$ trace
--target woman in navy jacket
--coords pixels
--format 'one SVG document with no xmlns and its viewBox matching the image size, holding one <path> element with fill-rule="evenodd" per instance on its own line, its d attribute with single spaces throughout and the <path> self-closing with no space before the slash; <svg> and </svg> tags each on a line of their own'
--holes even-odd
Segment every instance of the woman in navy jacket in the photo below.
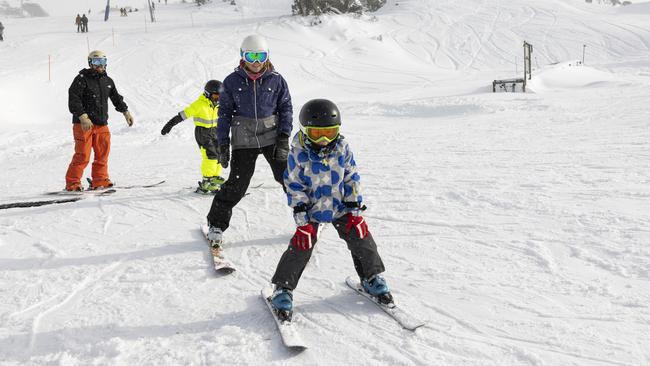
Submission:
<svg viewBox="0 0 650 366">
<path fill-rule="evenodd" d="M 244 38 L 240 51 L 241 57 L 239 66 L 223 81 L 223 90 L 220 96 L 217 133 L 218 145 L 218 159 L 224 168 L 231 166 L 228 179 L 215 196 L 207 218 L 209 226 L 208 238 L 213 248 L 219 248 L 223 242 L 222 233 L 228 228 L 233 208 L 244 196 L 254 173 L 256 160 L 259 154 L 263 154 L 271 168 L 275 179 L 283 187 L 283 173 L 286 168 L 289 149 L 288 140 L 292 130 L 293 112 L 291 98 L 286 81 L 274 68 L 269 59 L 269 50 L 265 39 L 255 34 Z"/>
</svg>

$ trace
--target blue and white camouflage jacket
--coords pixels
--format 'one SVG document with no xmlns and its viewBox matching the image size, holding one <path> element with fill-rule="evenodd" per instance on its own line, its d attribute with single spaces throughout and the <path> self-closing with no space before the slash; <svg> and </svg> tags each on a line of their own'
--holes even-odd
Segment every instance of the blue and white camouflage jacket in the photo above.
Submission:
<svg viewBox="0 0 650 366">
<path fill-rule="evenodd" d="M 309 222 L 328 223 L 358 209 L 361 205 L 362 199 L 360 188 L 360 177 L 357 171 L 355 160 L 349 145 L 342 136 L 337 140 L 336 145 L 324 152 L 316 152 L 305 143 L 303 132 L 298 132 L 293 138 L 287 166 L 284 175 L 284 182 L 287 189 L 288 205 L 294 209 L 294 218 L 299 227 Z"/>
</svg>

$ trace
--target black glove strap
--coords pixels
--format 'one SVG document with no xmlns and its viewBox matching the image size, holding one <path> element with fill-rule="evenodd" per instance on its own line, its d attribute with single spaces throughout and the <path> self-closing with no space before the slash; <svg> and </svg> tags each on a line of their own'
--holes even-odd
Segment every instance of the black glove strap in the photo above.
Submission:
<svg viewBox="0 0 650 366">
<path fill-rule="evenodd" d="M 367 206 L 363 205 L 362 206 L 360 202 L 344 202 L 345 207 L 351 209 L 357 209 L 361 211 L 365 211 L 367 208 Z"/>
<path fill-rule="evenodd" d="M 294 214 L 303 212 L 307 212 L 308 211 L 308 207 L 304 204 L 301 204 L 293 208 L 293 212 Z"/>
</svg>

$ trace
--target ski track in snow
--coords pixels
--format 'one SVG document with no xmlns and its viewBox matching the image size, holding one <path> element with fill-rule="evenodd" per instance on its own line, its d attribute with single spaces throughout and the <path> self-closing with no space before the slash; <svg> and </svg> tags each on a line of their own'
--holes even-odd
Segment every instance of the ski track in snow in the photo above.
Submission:
<svg viewBox="0 0 650 366">
<path fill-rule="evenodd" d="M 320 24 L 288 16 L 290 1 L 238 0 L 236 6 L 216 1 L 199 11 L 189 4 L 158 5 L 158 21 L 144 32 L 143 13 L 104 23 L 93 17 L 88 35 L 73 34 L 68 17 L 33 19 L 5 19 L 7 40 L 0 44 L 0 121 L 0 155 L 2 203 L 26 198 L 36 200 L 39 192 L 61 189 L 72 149 L 66 91 L 74 74 L 84 66 L 88 46 L 109 52 L 109 71 L 137 120 L 129 129 L 118 112 L 111 111 L 111 178 L 120 185 L 167 181 L 156 188 L 123 190 L 109 196 L 90 196 L 70 204 L 0 211 L 0 363 L 4 365 L 41 364 L 208 364 L 511 365 L 642 365 L 650 363 L 650 249 L 649 131 L 650 25 L 643 16 L 580 1 L 392 0 L 375 14 L 352 17 L 322 16 Z M 201 179 L 191 120 L 180 124 L 168 136 L 159 136 L 161 126 L 199 95 L 207 78 L 223 79 L 237 64 L 240 39 L 253 31 L 269 38 L 273 63 L 288 81 L 293 99 L 296 132 L 299 107 L 313 97 L 333 98 L 344 115 L 343 133 L 351 144 L 361 171 L 367 219 L 387 268 L 386 276 L 398 303 L 425 318 L 428 325 L 410 333 L 346 287 L 345 276 L 355 273 L 349 252 L 332 227 L 325 228 L 295 293 L 295 321 L 310 348 L 301 354 L 286 351 L 258 292 L 268 281 L 295 228 L 285 197 L 264 160 L 259 158 L 251 189 L 234 210 L 225 253 L 239 269 L 230 276 L 216 276 L 200 226 L 213 200 L 184 188 Z M 491 93 L 490 80 L 511 77 L 522 70 L 522 41 L 533 44 L 533 77 L 528 94 Z M 586 67 L 574 67 L 586 43 Z M 52 82 L 47 82 L 47 54 L 52 54 Z M 33 108 L 33 89 L 39 91 L 39 108 Z"/>
</svg>

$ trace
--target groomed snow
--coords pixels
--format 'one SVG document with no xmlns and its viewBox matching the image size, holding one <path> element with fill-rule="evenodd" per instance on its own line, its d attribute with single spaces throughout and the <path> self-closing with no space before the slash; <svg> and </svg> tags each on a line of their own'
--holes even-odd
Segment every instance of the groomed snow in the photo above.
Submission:
<svg viewBox="0 0 650 366">
<path fill-rule="evenodd" d="M 88 48 L 107 51 L 110 72 L 137 122 L 129 129 L 119 113 L 111 111 L 112 149 L 110 159 L 111 179 L 122 185 L 167 181 L 158 188 L 125 190 L 108 197 L 89 197 L 76 203 L 0 211 L 0 365 L 345 365 L 650 365 L 650 27 L 646 3 L 612 8 L 577 0 L 409 0 L 391 0 L 378 13 L 362 16 L 324 16 L 320 24 L 290 15 L 290 0 L 237 0 L 237 7 L 216 0 L 201 9 L 175 1 L 157 4 L 157 23 L 145 22 L 143 11 L 125 18 L 113 13 L 108 23 L 93 9 L 88 34 L 76 34 L 72 15 L 33 19 L 0 19 L 6 27 L 0 53 L 0 202 L 43 199 L 42 192 L 62 189 L 73 146 L 66 91 L 77 71 L 85 66 Z M 196 98 L 208 78 L 223 79 L 237 64 L 240 40 L 253 32 L 269 38 L 272 61 L 289 82 L 296 118 L 304 102 L 317 96 L 332 99 L 342 108 L 344 134 L 354 149 L 362 176 L 367 220 L 387 266 L 386 276 L 397 302 L 426 318 L 427 326 L 410 333 L 348 289 L 343 281 L 354 272 L 348 250 L 332 228 L 326 229 L 295 292 L 296 324 L 311 347 L 300 355 L 287 352 L 258 292 L 269 281 L 295 227 L 286 199 L 261 158 L 252 184 L 264 183 L 236 206 L 227 234 L 227 254 L 240 270 L 228 277 L 215 276 L 199 226 L 209 210 L 211 199 L 191 193 L 201 173 L 191 120 L 177 126 L 165 137 L 158 133 L 165 122 Z M 528 93 L 491 93 L 491 80 L 522 76 L 523 40 L 533 44 L 533 74 Z M 48 54 L 52 61 L 48 82 Z"/>
</svg>

